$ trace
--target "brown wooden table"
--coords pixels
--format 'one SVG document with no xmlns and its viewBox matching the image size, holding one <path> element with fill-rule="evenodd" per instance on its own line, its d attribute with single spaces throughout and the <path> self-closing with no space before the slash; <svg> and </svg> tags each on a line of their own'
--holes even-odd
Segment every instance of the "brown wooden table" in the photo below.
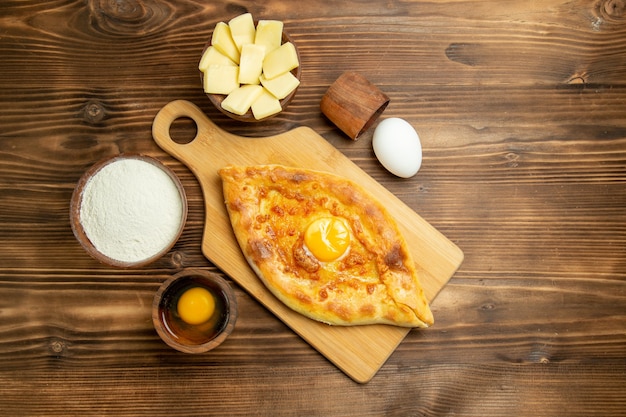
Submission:
<svg viewBox="0 0 626 417">
<path fill-rule="evenodd" d="M 626 4 L 623 0 L 519 2 L 450 1 L 256 2 L 101 0 L 44 2 L 35 0 L 4 2 L 0 12 L 0 415 L 135 415 L 408 416 L 439 415 L 626 416 Z M 437 324 L 429 330 L 412 331 L 368 384 L 356 384 L 235 284 L 241 314 L 233 334 L 219 349 L 204 355 L 184 355 L 165 346 L 151 325 L 150 306 L 155 291 L 166 278 L 188 266 L 219 272 L 200 252 L 204 216 L 201 192 L 193 173 L 154 144 L 150 127 L 158 110 L 176 98 L 195 102 L 218 126 L 239 135 L 268 136 L 305 124 L 317 132 L 459 246 L 465 252 L 465 262 L 432 304 Z M 91 259 L 74 239 L 69 222 L 69 200 L 77 180 L 95 161 L 124 152 L 140 152 L 156 157 L 177 172 L 187 190 L 190 211 L 185 231 L 173 250 L 149 267 L 125 270 L 107 267 Z M 302 85 L 285 114 L 262 124 L 239 124 L 218 113 L 201 90 L 197 68 L 200 53 L 215 23 L 247 11 L 259 18 L 280 19 L 299 47 L 303 65 Z M 382 117 L 405 117 L 419 132 L 424 150 L 423 169 L 412 179 L 393 178 L 376 160 L 371 147 L 372 129 L 355 143 L 342 134 L 321 114 L 318 103 L 329 85 L 346 69 L 360 72 L 392 98 Z M 193 136 L 194 126 L 181 120 L 173 127 L 174 135 Z"/>
</svg>

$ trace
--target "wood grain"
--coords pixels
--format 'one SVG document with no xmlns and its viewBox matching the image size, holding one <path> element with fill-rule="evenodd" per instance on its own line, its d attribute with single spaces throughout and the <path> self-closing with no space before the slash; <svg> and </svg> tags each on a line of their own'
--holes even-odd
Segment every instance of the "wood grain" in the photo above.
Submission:
<svg viewBox="0 0 626 417">
<path fill-rule="evenodd" d="M 622 0 L 470 1 L 263 1 L 216 2 L 185 0 L 73 1 L 29 1 L 4 2 L 0 9 L 0 414 L 13 416 L 100 415 L 307 415 L 404 416 L 435 415 L 623 416 L 626 409 L 626 210 L 626 14 Z M 150 323 L 149 304 L 159 284 L 185 266 L 220 272 L 200 252 L 205 215 L 201 190 L 190 170 L 156 146 L 150 132 L 153 116 L 167 103 L 180 98 L 197 104 L 218 126 L 237 135 L 265 137 L 304 125 L 311 128 L 461 248 L 466 255 L 462 266 L 432 305 L 437 324 L 427 332 L 410 332 L 369 384 L 355 384 L 239 287 L 240 317 L 231 338 L 210 355 L 192 356 L 175 353 L 159 340 Z M 160 159 L 180 176 L 189 198 L 189 218 L 181 240 L 167 256 L 148 267 L 127 271 L 108 268 L 90 259 L 74 239 L 69 224 L 69 198 L 78 179 L 96 160 L 123 152 L 142 152 Z M 216 111 L 201 90 L 197 69 L 200 52 L 214 24 L 246 11 L 259 18 L 280 18 L 300 50 L 303 68 L 301 87 L 285 113 L 254 128 L 235 123 Z M 394 179 L 376 160 L 371 149 L 371 130 L 352 143 L 319 112 L 319 101 L 328 87 L 345 69 L 361 72 L 392 99 L 382 117 L 402 117 L 417 127 L 425 157 L 419 174 L 410 180 Z M 173 128 L 173 135 L 192 136 L 192 125 L 181 123 Z"/>
</svg>

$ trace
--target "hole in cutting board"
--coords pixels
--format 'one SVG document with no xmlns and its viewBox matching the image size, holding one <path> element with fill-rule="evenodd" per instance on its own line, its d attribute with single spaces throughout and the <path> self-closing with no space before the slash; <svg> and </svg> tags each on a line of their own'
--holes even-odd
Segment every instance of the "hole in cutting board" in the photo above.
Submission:
<svg viewBox="0 0 626 417">
<path fill-rule="evenodd" d="M 188 117 L 180 117 L 173 121 L 170 127 L 169 131 L 170 137 L 175 143 L 180 144 L 187 144 L 193 141 L 197 134 L 197 126 L 194 120 Z"/>
</svg>

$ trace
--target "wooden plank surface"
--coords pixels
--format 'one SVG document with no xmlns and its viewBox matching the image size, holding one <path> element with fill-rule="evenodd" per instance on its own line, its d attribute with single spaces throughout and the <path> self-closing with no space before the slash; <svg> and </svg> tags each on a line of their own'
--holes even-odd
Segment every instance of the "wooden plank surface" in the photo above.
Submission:
<svg viewBox="0 0 626 417">
<path fill-rule="evenodd" d="M 384 325 L 351 327 L 331 326 L 313 321 L 289 309 L 268 291 L 249 266 L 233 233 L 224 201 L 218 170 L 229 165 L 248 166 L 262 164 L 279 164 L 333 173 L 356 183 L 363 187 L 379 201 L 384 202 L 385 207 L 396 220 L 413 256 L 426 297 L 431 302 L 452 276 L 463 260 L 462 251 L 411 209 L 310 128 L 302 127 L 267 138 L 247 138 L 231 134 L 220 129 L 195 105 L 187 101 L 177 100 L 167 104 L 157 113 L 152 128 L 153 137 L 160 147 L 190 168 L 200 183 L 204 199 L 205 223 L 201 250 L 211 262 L 227 274 L 312 346 L 357 382 L 368 383 L 411 329 Z M 193 119 L 197 132 L 192 141 L 180 144 L 171 139 L 170 129 L 177 119 Z"/>
<path fill-rule="evenodd" d="M 286 2 L 277 0 L 224 3 L 201 1 L 27 1 L 5 1 L 0 7 L 0 314 L 0 414 L 16 416 L 119 415 L 134 416 L 247 415 L 370 416 L 443 415 L 622 416 L 626 407 L 626 60 L 626 16 L 622 1 L 406 1 Z M 220 271 L 201 254 L 205 212 L 201 189 L 192 172 L 157 146 L 151 136 L 152 120 L 164 105 L 180 98 L 196 103 L 219 127 L 237 135 L 265 137 L 307 125 L 463 250 L 464 263 L 432 304 L 437 324 L 427 332 L 410 332 L 372 380 L 363 386 L 352 381 L 238 286 L 240 316 L 233 335 L 211 355 L 190 356 L 174 352 L 161 342 L 151 326 L 149 304 L 160 283 L 185 266 Z M 142 152 L 158 158 L 180 175 L 190 200 L 189 219 L 181 240 L 169 254 L 151 266 L 137 270 L 115 270 L 96 263 L 83 252 L 71 233 L 68 211 L 72 190 L 82 173 L 99 159 L 122 152 Z M 201 90 L 196 65 L 202 48 L 215 23 L 246 11 L 260 18 L 280 18 L 299 47 L 303 64 L 302 85 L 284 116 L 253 127 L 232 122 L 215 110 Z M 420 132 L 425 158 L 419 174 L 408 181 L 392 177 L 376 160 L 371 149 L 371 130 L 355 143 L 346 138 L 320 113 L 319 102 L 327 87 L 346 69 L 360 72 L 392 98 L 382 117 L 404 117 Z M 171 132 L 181 138 L 195 135 L 193 125 L 180 121 Z"/>
</svg>

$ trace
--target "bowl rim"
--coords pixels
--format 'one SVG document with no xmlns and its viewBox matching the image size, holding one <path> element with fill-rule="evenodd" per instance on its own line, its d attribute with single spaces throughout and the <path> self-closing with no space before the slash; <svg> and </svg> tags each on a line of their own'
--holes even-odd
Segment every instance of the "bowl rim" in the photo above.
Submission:
<svg viewBox="0 0 626 417">
<path fill-rule="evenodd" d="M 279 101 L 281 105 L 281 111 L 261 119 L 256 119 L 250 109 L 243 115 L 238 115 L 230 112 L 222 108 L 221 103 L 226 97 L 226 95 L 220 94 L 213 94 L 205 93 L 213 105 L 222 113 L 235 120 L 245 122 L 263 122 L 271 119 L 282 113 L 290 103 L 294 97 L 300 85 L 298 85 L 291 93 Z M 297 45 L 289 34 L 283 28 L 281 45 L 288 42 L 292 42 L 298 58 L 299 65 L 290 72 L 301 82 L 302 66 L 302 62 L 298 46 Z M 206 42 L 201 55 L 212 45 L 212 37 L 214 30 L 210 33 L 207 43 Z M 204 73 L 199 69 L 200 77 L 200 83 L 202 90 L 204 87 Z M 255 28 L 257 25 L 259 20 L 254 20 Z"/>
<path fill-rule="evenodd" d="M 231 334 L 235 326 L 238 316 L 238 306 L 236 296 L 233 287 L 221 276 L 215 273 L 195 268 L 187 268 L 172 276 L 162 283 L 154 296 L 152 306 L 152 319 L 154 328 L 161 339 L 169 346 L 181 352 L 194 354 L 207 352 L 222 344 L 227 337 Z M 167 325 L 163 323 L 159 310 L 161 302 L 169 289 L 180 280 L 195 278 L 199 278 L 203 281 L 209 281 L 217 285 L 225 295 L 225 301 L 227 305 L 228 313 L 228 318 L 226 323 L 222 330 L 214 337 L 210 340 L 201 344 L 186 344 L 178 342 L 167 329 Z"/>
<path fill-rule="evenodd" d="M 86 252 L 93 258 L 106 265 L 122 268 L 135 268 L 145 266 L 157 260 L 169 252 L 179 239 L 182 234 L 186 223 L 188 212 L 188 206 L 186 194 L 182 183 L 176 174 L 168 167 L 154 157 L 139 153 L 122 153 L 110 157 L 106 157 L 98 161 L 86 170 L 77 183 L 72 194 L 70 202 L 70 222 L 73 233 L 78 241 Z M 103 168 L 108 165 L 115 162 L 127 159 L 136 159 L 149 163 L 165 172 L 174 183 L 179 193 L 182 205 L 181 212 L 181 219 L 179 229 L 171 241 L 159 251 L 151 256 L 142 260 L 134 262 L 124 261 L 112 258 L 99 251 L 93 244 L 87 235 L 82 225 L 80 217 L 80 213 L 83 197 L 83 192 L 85 187 L 91 178 Z"/>
</svg>

